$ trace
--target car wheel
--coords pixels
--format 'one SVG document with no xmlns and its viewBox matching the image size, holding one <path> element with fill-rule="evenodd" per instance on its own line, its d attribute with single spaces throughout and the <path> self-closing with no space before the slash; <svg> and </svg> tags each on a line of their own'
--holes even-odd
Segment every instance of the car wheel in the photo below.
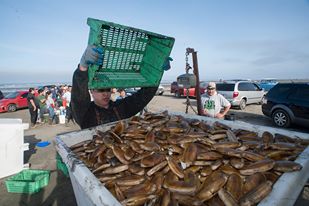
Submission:
<svg viewBox="0 0 309 206">
<path fill-rule="evenodd" d="M 247 100 L 243 99 L 240 101 L 240 105 L 239 106 L 241 110 L 244 110 L 246 107 L 246 101 Z"/>
<path fill-rule="evenodd" d="M 17 108 L 15 104 L 11 104 L 9 105 L 8 106 L 8 112 L 14 112 L 18 109 Z"/>
<path fill-rule="evenodd" d="M 180 98 L 181 96 L 179 92 L 180 91 L 176 91 L 175 93 L 175 97 Z"/>
<path fill-rule="evenodd" d="M 281 109 L 277 109 L 279 110 L 275 110 L 272 115 L 272 119 L 275 125 L 279 127 L 289 127 L 291 123 L 291 122 L 290 118 L 287 112 Z"/>
</svg>

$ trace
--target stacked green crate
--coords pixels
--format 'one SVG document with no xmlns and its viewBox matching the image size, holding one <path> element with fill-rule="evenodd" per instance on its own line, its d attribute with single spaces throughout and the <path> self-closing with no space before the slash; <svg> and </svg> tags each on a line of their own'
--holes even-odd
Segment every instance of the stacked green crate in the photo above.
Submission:
<svg viewBox="0 0 309 206">
<path fill-rule="evenodd" d="M 7 189 L 8 192 L 17 193 L 34 193 L 38 192 L 44 187 L 48 185 L 50 177 L 50 171 L 44 170 L 38 170 L 26 169 L 28 170 L 24 170 L 17 174 L 7 179 L 5 182 Z"/>
</svg>

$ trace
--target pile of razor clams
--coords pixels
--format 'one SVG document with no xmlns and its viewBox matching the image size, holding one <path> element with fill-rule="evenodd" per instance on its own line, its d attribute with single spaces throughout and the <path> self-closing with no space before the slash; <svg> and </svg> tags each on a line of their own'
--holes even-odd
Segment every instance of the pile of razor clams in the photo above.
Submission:
<svg viewBox="0 0 309 206">
<path fill-rule="evenodd" d="M 271 192 L 272 186 L 281 175 L 286 172 L 292 172 L 301 170 L 302 166 L 294 161 L 297 157 L 308 145 L 309 141 L 298 138 L 293 138 L 279 134 L 274 135 L 266 131 L 260 136 L 254 132 L 239 129 L 235 130 L 224 124 L 216 122 L 212 125 L 208 125 L 203 121 L 185 118 L 179 115 L 169 115 L 167 111 L 157 114 L 147 113 L 143 116 L 135 116 L 126 121 L 120 121 L 109 130 L 104 132 L 97 130 L 92 140 L 84 141 L 72 146 L 71 149 L 99 180 L 114 196 L 123 205 L 131 206 L 140 205 L 156 205 L 160 206 L 175 205 L 193 206 L 208 205 L 256 205 Z"/>
</svg>

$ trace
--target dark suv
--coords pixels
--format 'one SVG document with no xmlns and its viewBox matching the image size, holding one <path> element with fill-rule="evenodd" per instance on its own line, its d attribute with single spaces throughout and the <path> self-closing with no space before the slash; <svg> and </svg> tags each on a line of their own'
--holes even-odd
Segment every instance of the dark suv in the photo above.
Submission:
<svg viewBox="0 0 309 206">
<path fill-rule="evenodd" d="M 271 117 L 275 125 L 281 127 L 289 127 L 293 123 L 309 127 L 309 83 L 279 83 L 271 89 L 266 95 L 263 102 L 262 107 L 262 111 L 264 115 Z"/>
</svg>

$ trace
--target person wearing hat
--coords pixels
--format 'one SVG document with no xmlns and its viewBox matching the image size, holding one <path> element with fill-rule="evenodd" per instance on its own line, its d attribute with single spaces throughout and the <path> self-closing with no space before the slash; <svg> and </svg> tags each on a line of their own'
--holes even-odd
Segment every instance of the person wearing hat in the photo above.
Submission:
<svg viewBox="0 0 309 206">
<path fill-rule="evenodd" d="M 229 110 L 231 106 L 230 102 L 226 99 L 220 94 L 218 94 L 216 90 L 216 86 L 215 82 L 209 82 L 207 87 L 207 91 L 206 94 L 202 95 L 202 101 L 203 111 L 203 115 L 211 117 L 218 118 L 222 119 L 226 115 Z"/>
<path fill-rule="evenodd" d="M 73 117 L 78 125 L 83 129 L 96 126 L 102 124 L 128 118 L 140 112 L 151 100 L 154 96 L 158 88 L 159 87 L 152 87 L 142 88 L 132 96 L 113 102 L 111 99 L 111 88 L 94 89 L 90 90 L 93 100 L 92 102 L 88 90 L 88 66 L 92 64 L 98 65 L 102 65 L 103 59 L 103 50 L 104 49 L 89 45 L 86 49 L 76 70 L 73 75 L 73 81 L 71 97 L 71 105 Z M 169 61 L 163 65 L 162 69 L 168 70 L 170 67 Z"/>
</svg>

